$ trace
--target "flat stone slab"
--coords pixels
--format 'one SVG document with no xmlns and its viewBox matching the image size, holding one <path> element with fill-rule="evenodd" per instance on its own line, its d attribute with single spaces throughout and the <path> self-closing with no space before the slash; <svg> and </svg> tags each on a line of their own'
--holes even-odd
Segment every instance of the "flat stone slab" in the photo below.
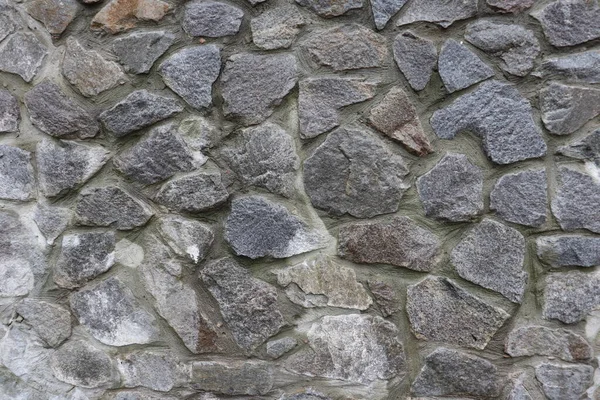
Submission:
<svg viewBox="0 0 600 400">
<path fill-rule="evenodd" d="M 524 326 L 513 329 L 508 335 L 506 340 L 505 351 L 512 357 L 536 356 L 537 355 L 560 358 L 565 361 L 572 362 L 584 362 L 590 360 L 593 356 L 593 350 L 589 343 L 581 336 L 565 329 L 554 329 L 541 326 Z"/>
<path fill-rule="evenodd" d="M 534 4 L 535 0 L 486 0 L 486 3 L 492 7 L 497 8 L 499 12 L 506 13 L 519 13 L 524 11 L 530 8 Z"/>
<path fill-rule="evenodd" d="M 0 133 L 11 132 L 17 131 L 20 119 L 20 111 L 18 103 L 16 97 L 12 95 L 9 91 L 4 89 L 0 89 Z"/>
<path fill-rule="evenodd" d="M 196 37 L 209 37 L 214 38 L 234 35 L 239 31 L 244 13 L 240 8 L 224 3 L 213 1 L 203 1 L 195 0 L 185 4 L 182 22 L 182 28 L 190 35 Z"/>
<path fill-rule="evenodd" d="M 559 180 L 559 185 L 551 205 L 552 212 L 563 230 L 586 229 L 596 233 L 600 233 L 600 215 L 597 211 L 600 206 L 600 184 L 590 175 L 563 166 L 558 169 Z"/>
<path fill-rule="evenodd" d="M 2 71 L 18 75 L 26 82 L 31 82 L 41 68 L 48 53 L 47 49 L 34 34 L 27 32 L 18 32 L 8 38 L 0 50 L 0 71 Z"/>
<path fill-rule="evenodd" d="M 396 22 L 397 26 L 400 26 L 420 21 L 431 22 L 435 23 L 445 28 L 449 27 L 450 25 L 459 20 L 470 18 L 476 14 L 478 10 L 478 4 L 477 0 L 440 2 L 436 0 L 423 0 L 418 2 L 410 2 L 404 7 L 403 14 Z"/>
<path fill-rule="evenodd" d="M 544 59 L 539 68 L 534 71 L 533 75 L 543 78 L 550 78 L 554 79 L 559 78 L 566 81 L 581 83 L 600 83 L 600 51 L 596 50 L 581 52 L 561 57 L 549 58 Z"/>
<path fill-rule="evenodd" d="M 540 91 L 540 106 L 542 113 L 542 120 L 546 128 L 552 133 L 559 135 L 567 135 L 576 131 L 589 121 L 600 114 L 600 89 L 566 85 L 556 82 L 552 82 Z"/>
<path fill-rule="evenodd" d="M 130 34 L 116 38 L 112 45 L 112 49 L 119 59 L 120 63 L 125 67 L 126 71 L 136 74 L 141 74 L 148 73 L 158 58 L 166 52 L 175 41 L 175 35 L 169 32 L 160 30 L 162 31 L 156 31 L 134 32 Z"/>
<path fill-rule="evenodd" d="M 542 313 L 545 319 L 556 319 L 566 324 L 573 324 L 582 320 L 592 311 L 600 306 L 600 273 L 596 272 L 589 273 L 585 273 L 578 271 L 571 271 L 562 273 L 553 273 L 546 276 L 543 297 L 543 306 Z"/>
<path fill-rule="evenodd" d="M 540 22 L 546 38 L 553 46 L 559 47 L 572 46 L 592 40 L 600 37 L 600 6 L 596 1 L 591 2 L 584 0 L 574 0 L 572 1 L 555 1 L 548 4 L 543 8 L 530 14 Z"/>
<path fill-rule="evenodd" d="M 430 80 L 434 69 L 437 65 L 437 49 L 434 43 L 430 40 L 420 37 L 410 31 L 404 31 L 396 36 L 393 43 L 393 52 L 395 61 L 398 67 L 413 89 L 418 91 L 422 90 L 426 87 Z"/>
<path fill-rule="evenodd" d="M 250 25 L 253 41 L 256 46 L 265 50 L 272 50 L 290 47 L 299 33 L 301 28 L 305 25 L 307 21 L 294 5 L 284 5 L 282 6 L 267 10 L 251 20 Z"/>
<path fill-rule="evenodd" d="M 486 64 L 475 54 L 464 45 L 452 39 L 448 39 L 444 43 L 441 48 L 438 61 L 438 68 L 440 76 L 448 92 L 451 93 L 466 88 L 493 76 L 495 71 Z"/>
<path fill-rule="evenodd" d="M 153 199 L 157 202 L 172 210 L 189 213 L 198 213 L 216 208 L 222 204 L 228 199 L 229 195 L 228 191 L 223 185 L 220 172 L 216 171 L 201 171 L 190 175 L 173 179 L 165 183 L 160 189 Z"/>
<path fill-rule="evenodd" d="M 600 266 L 600 238 L 591 236 L 574 235 L 539 236 L 536 241 L 538 258 L 548 265 L 555 268 L 566 267 L 591 267 Z"/>
<path fill-rule="evenodd" d="M 35 184 L 31 162 L 31 153 L 14 146 L 4 145 L 0 145 L 0 199 L 20 201 L 25 201 L 29 200 L 34 196 Z"/>
<path fill-rule="evenodd" d="M 255 396 L 267 394 L 271 391 L 274 385 L 274 372 L 272 366 L 265 362 L 260 361 L 232 360 L 227 360 L 223 361 L 197 361 L 192 363 L 192 374 L 191 379 L 192 385 L 195 389 L 200 390 L 214 392 L 227 395 L 248 395 Z"/>
<path fill-rule="evenodd" d="M 182 370 L 175 355 L 169 351 L 145 350 L 140 350 L 118 357 L 118 364 L 119 371 L 123 379 L 123 386 L 128 387 L 144 387 L 161 392 L 168 392 L 178 383 L 177 380 L 183 378 Z"/>
</svg>

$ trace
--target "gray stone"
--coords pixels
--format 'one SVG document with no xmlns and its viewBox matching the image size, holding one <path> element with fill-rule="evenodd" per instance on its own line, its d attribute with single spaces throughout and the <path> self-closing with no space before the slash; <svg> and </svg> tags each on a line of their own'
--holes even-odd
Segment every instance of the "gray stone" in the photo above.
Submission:
<svg viewBox="0 0 600 400">
<path fill-rule="evenodd" d="M 406 373 L 406 364 L 403 347 L 398 338 L 398 330 L 396 326 L 380 317 L 363 314 L 350 314 L 335 316 L 325 316 L 312 324 L 307 334 L 308 345 L 288 358 L 285 362 L 284 367 L 293 372 L 305 375 L 341 380 L 353 383 L 368 385 L 378 379 L 386 380 L 396 377 L 402 378 Z"/>
<path fill-rule="evenodd" d="M 225 360 L 223 361 L 196 361 L 192 363 L 192 376 L 191 381 L 192 387 L 197 389 L 229 395 L 249 395 L 254 396 L 266 394 L 272 390 L 274 384 L 273 367 L 267 363 L 259 361 L 231 360 Z"/>
<path fill-rule="evenodd" d="M 332 398 L 324 395 L 316 391 L 311 388 L 300 393 L 296 393 L 282 396 L 277 400 L 332 400 Z"/>
<path fill-rule="evenodd" d="M 562 79 L 568 81 L 587 83 L 600 83 L 600 51 L 596 50 L 578 53 L 559 57 L 545 59 L 533 75 L 543 78 L 552 79 Z"/>
<path fill-rule="evenodd" d="M 411 386 L 411 391 L 418 396 L 474 396 L 478 398 L 494 397 L 500 395 L 500 376 L 496 367 L 486 359 L 465 353 L 441 347 L 426 356 L 424 365 Z"/>
<path fill-rule="evenodd" d="M 511 174 L 504 175 L 498 179 L 490 195 L 490 210 L 496 210 L 497 215 L 507 221 L 528 226 L 539 227 L 545 224 L 547 219 L 547 205 L 548 201 L 547 192 L 547 182 L 545 170 L 527 170 Z"/>
<path fill-rule="evenodd" d="M 306 24 L 305 19 L 295 6 L 291 5 L 285 5 L 267 10 L 256 17 L 251 19 L 250 25 L 253 41 L 256 46 L 264 50 L 271 50 L 290 47 L 300 31 L 300 28 Z"/>
<path fill-rule="evenodd" d="M 176 99 L 158 94 L 149 92 L 146 90 L 137 90 L 128 95 L 125 99 L 116 104 L 116 105 L 100 114 L 99 119 L 103 124 L 105 128 L 116 136 L 121 137 L 165 119 L 182 111 L 183 107 Z"/>
<path fill-rule="evenodd" d="M 465 34 L 465 39 L 470 43 L 489 54 L 501 58 L 500 66 L 504 71 L 517 76 L 526 76 L 532 69 L 536 58 L 540 52 L 540 46 L 532 31 L 526 29 L 519 25 L 502 23 L 496 22 L 492 20 L 479 20 L 468 25 Z"/>
<path fill-rule="evenodd" d="M 362 78 L 328 77 L 321 78 L 307 78 L 299 82 L 298 113 L 300 132 L 300 136 L 305 139 L 315 137 L 340 125 L 340 119 L 339 110 L 346 106 L 362 102 L 371 98 L 375 95 L 376 83 L 367 81 Z"/>
<path fill-rule="evenodd" d="M 484 349 L 492 337 L 510 316 L 508 313 L 483 301 L 465 290 L 447 278 L 430 276 L 415 284 L 408 287 L 406 308 L 412 331 L 418 339 L 432 341 L 440 341 L 452 344 L 479 349 Z"/>
<path fill-rule="evenodd" d="M 193 213 L 197 213 L 209 210 L 217 207 L 223 203 L 228 199 L 229 194 L 221 181 L 221 174 L 217 171 L 204 171 L 187 176 L 171 180 L 164 184 L 156 195 L 154 200 L 170 209 L 182 212 Z"/>
<path fill-rule="evenodd" d="M 6 12 L 5 6 L 3 4 L 2 14 L 0 14 L 0 41 L 4 40 L 6 37 L 15 31 L 17 27 L 15 22 L 12 18 L 10 12 Z"/>
<path fill-rule="evenodd" d="M 149 206 L 131 195 L 122 189 L 116 186 L 101 187 L 84 189 L 80 192 L 75 210 L 77 222 L 82 225 L 93 226 L 113 227 L 119 230 L 129 230 L 145 224 L 152 216 L 153 212 Z"/>
<path fill-rule="evenodd" d="M 600 237 L 591 237 L 579 235 L 557 235 L 555 236 L 545 236 L 537 238 L 536 242 L 537 246 L 537 254 L 540 260 L 552 267 L 569 267 L 573 266 L 584 267 L 589 267 L 600 266 Z"/>
<path fill-rule="evenodd" d="M 548 400 L 579 399 L 592 384 L 594 371 L 593 367 L 586 365 L 561 365 L 550 363 L 543 363 L 536 366 L 535 371 L 537 380 L 542 384 L 542 388 Z"/>
<path fill-rule="evenodd" d="M 65 230 L 72 220 L 73 212 L 68 208 L 58 207 L 42 204 L 38 204 L 34 210 L 33 216 L 33 220 L 42 234 L 44 235 L 47 244 L 53 244 L 55 239 Z"/>
<path fill-rule="evenodd" d="M 225 222 L 225 238 L 236 254 L 254 259 L 262 257 L 286 258 L 295 255 L 322 248 L 327 245 L 328 235 L 315 227 L 311 227 L 306 221 L 291 212 L 283 205 L 270 201 L 263 197 L 254 195 L 240 198 L 233 200 L 230 213 Z"/>
<path fill-rule="evenodd" d="M 0 133 L 9 132 L 13 132 L 17 131 L 20 119 L 20 111 L 19 106 L 17 100 L 9 91 L 4 89 L 0 89 Z"/>
<path fill-rule="evenodd" d="M 25 296 L 33 290 L 35 282 L 35 278 L 30 266 L 26 264 L 22 266 L 22 260 L 15 258 L 11 258 L 7 260 L 3 260 L 0 264 L 0 298 L 7 297 Z"/>
<path fill-rule="evenodd" d="M 432 127 L 437 136 L 443 139 L 452 139 L 460 132 L 467 130 L 475 133 L 483 139 L 483 147 L 489 158 L 497 164 L 508 164 L 532 158 L 537 158 L 546 154 L 547 147 L 538 128 L 532 118 L 532 109 L 530 104 L 519 92 L 514 86 L 498 81 L 489 81 L 481 84 L 473 91 L 460 97 L 448 106 L 435 112 L 430 121 Z"/>
<path fill-rule="evenodd" d="M 580 140 L 573 142 L 569 145 L 560 147 L 557 151 L 558 154 L 577 159 L 594 162 L 600 168 L 600 128 Z"/>
<path fill-rule="evenodd" d="M 112 381 L 113 369 L 111 360 L 107 354 L 91 345 L 81 340 L 68 342 L 59 348 L 56 352 L 52 354 L 51 361 L 52 370 L 57 379 L 70 384 L 86 388 L 94 388 L 108 385 Z"/>
<path fill-rule="evenodd" d="M 76 0 L 35 0 L 27 4 L 27 12 L 34 18 L 42 23 L 46 29 L 54 38 L 58 38 L 62 34 L 78 13 L 81 7 Z"/>
<path fill-rule="evenodd" d="M 191 106 L 197 109 L 203 109 L 209 107 L 212 102 L 212 86 L 219 75 L 221 66 L 221 60 L 220 51 L 218 47 L 214 45 L 201 45 L 182 49 L 167 58 L 159 67 L 159 72 L 167 86 L 180 96 Z"/>
<path fill-rule="evenodd" d="M 519 13 L 529 8 L 534 4 L 535 0 L 486 0 L 487 4 L 493 8 L 497 8 L 499 12 L 506 13 Z"/>
<path fill-rule="evenodd" d="M 179 397 L 171 396 L 164 393 L 157 393 L 147 389 L 145 390 L 121 390 L 117 392 L 111 392 L 112 397 L 108 397 L 109 400 L 179 400 Z M 211 395 L 208 397 L 201 397 L 196 400 L 220 400 L 216 397 L 210 397 Z"/>
<path fill-rule="evenodd" d="M 111 0 L 104 5 L 92 20 L 90 26 L 91 30 L 96 31 L 102 30 L 111 34 L 116 34 L 134 28 L 143 21 L 151 21 L 158 22 L 173 8 L 169 3 L 159 0 Z M 91 2 L 96 2 L 100 0 L 83 0 L 84 3 Z"/>
<path fill-rule="evenodd" d="M 298 343 L 296 339 L 289 337 L 285 337 L 285 338 L 269 341 L 266 346 L 266 351 L 268 356 L 274 359 L 276 359 L 280 357 L 284 354 L 290 351 L 296 347 Z"/>
<path fill-rule="evenodd" d="M 569 1 L 555 1 L 548 4 L 543 8 L 531 14 L 534 18 L 539 20 L 541 24 L 547 40 L 553 45 L 557 47 L 572 46 L 592 40 L 600 37 L 600 6 L 597 1 L 577 0 Z"/>
<path fill-rule="evenodd" d="M 310 8 L 321 17 L 329 18 L 342 15 L 353 9 L 359 9 L 363 7 L 363 0 L 340 0 L 342 1 L 334 0 L 295 0 L 299 5 Z"/>
<path fill-rule="evenodd" d="M 248 352 L 252 351 L 278 332 L 285 323 L 277 302 L 277 290 L 269 284 L 252 276 L 248 271 L 239 265 L 231 258 L 225 258 L 213 262 L 204 267 L 201 273 L 202 280 L 219 305 L 222 316 L 229 327 L 238 345 Z"/>
<path fill-rule="evenodd" d="M 507 337 L 506 342 L 505 351 L 512 357 L 534 356 L 538 355 L 550 357 L 556 357 L 569 362 L 588 361 L 593 357 L 593 349 L 583 337 L 565 329 L 553 329 L 541 326 L 524 326 L 512 330 Z"/>
<path fill-rule="evenodd" d="M 600 234 L 600 215 L 597 211 L 600 206 L 600 184 L 590 175 L 565 167 L 560 167 L 558 171 L 559 177 L 559 186 L 551 205 L 552 212 L 560 224 L 561 228 L 568 231 L 583 228 Z"/>
<path fill-rule="evenodd" d="M 195 220 L 187 219 L 174 215 L 167 215 L 159 219 L 158 224 L 158 230 L 161 236 L 173 251 L 180 256 L 184 257 L 197 264 L 205 258 L 214 240 L 214 234 L 210 226 L 199 222 Z"/>
<path fill-rule="evenodd" d="M 0 199 L 10 200 L 25 201 L 30 200 L 34 195 L 35 183 L 33 175 L 33 169 L 31 165 L 31 153 L 16 147 L 5 145 L 0 145 Z"/>
<path fill-rule="evenodd" d="M 377 29 L 380 30 L 384 28 L 388 22 L 402 7 L 408 0 L 371 0 L 370 2 L 374 21 Z"/>
<path fill-rule="evenodd" d="M 403 216 L 384 221 L 377 221 L 362 223 L 354 223 L 341 226 L 339 230 L 338 241 L 338 255 L 353 262 L 370 264 L 375 263 L 389 264 L 408 268 L 418 271 L 431 271 L 434 267 L 440 254 L 440 241 L 434 234 L 415 223 L 412 219 Z"/>
<path fill-rule="evenodd" d="M 141 386 L 162 392 L 167 392 L 171 390 L 177 382 L 178 376 L 178 360 L 171 352 L 147 350 L 141 350 L 121 356 L 117 359 L 117 366 L 123 379 L 123 386 L 128 387 L 137 387 Z"/>
<path fill-rule="evenodd" d="M 410 185 L 403 180 L 409 172 L 403 158 L 394 152 L 380 139 L 371 133 L 358 128 L 340 128 L 329 134 L 327 138 L 304 163 L 304 183 L 305 189 L 313 205 L 334 215 L 342 215 L 346 213 L 359 218 L 368 218 L 373 216 L 397 211 L 402 194 Z"/>
<path fill-rule="evenodd" d="M 589 273 L 585 273 L 578 271 L 572 271 L 563 273 L 555 273 L 547 275 L 545 281 L 546 285 L 543 296 L 543 306 L 542 313 L 545 319 L 556 319 L 568 324 L 576 323 L 582 320 L 592 311 L 600 306 L 600 273 L 596 272 Z"/>
<path fill-rule="evenodd" d="M 401 311 L 400 300 L 399 302 L 398 294 L 394 288 L 385 282 L 369 280 L 368 283 L 369 289 L 378 305 L 383 316 L 387 317 Z"/>
<path fill-rule="evenodd" d="M 126 36 L 119 37 L 112 43 L 112 49 L 125 69 L 129 72 L 140 74 L 148 73 L 158 58 L 166 52 L 175 41 L 175 35 L 169 32 L 160 30 L 158 31 L 134 32 Z"/>
<path fill-rule="evenodd" d="M 134 344 L 145 344 L 154 341 L 158 338 L 159 329 L 155 318 L 142 307 L 129 288 L 116 277 L 111 277 L 94 285 L 90 285 L 70 295 L 70 303 L 71 309 L 83 327 L 97 340 L 107 345 L 114 346 L 124 346 Z"/>
<path fill-rule="evenodd" d="M 244 13 L 240 8 L 224 3 L 212 1 L 207 1 L 195 0 L 185 4 L 182 25 L 183 29 L 190 35 L 196 37 L 209 37 L 213 38 L 234 35 L 239 31 Z"/>
<path fill-rule="evenodd" d="M 546 128 L 552 133 L 559 135 L 566 135 L 575 132 L 587 122 L 600 114 L 600 89 L 596 89 L 585 87 L 568 86 L 556 82 L 552 82 L 540 91 L 540 106 L 542 113 L 542 120 Z"/>
<path fill-rule="evenodd" d="M 409 24 L 414 22 L 423 21 L 436 23 L 442 27 L 446 28 L 456 21 L 472 17 L 478 12 L 477 0 L 456 0 L 441 2 L 437 0 L 422 0 L 418 2 L 410 1 L 403 11 L 403 15 L 397 20 L 397 26 Z"/>
<path fill-rule="evenodd" d="M 64 341 L 71 336 L 71 314 L 67 309 L 59 305 L 40 300 L 30 299 L 25 299 L 16 306 L 16 312 L 28 323 L 48 346 L 55 347 L 59 346 Z"/>
<path fill-rule="evenodd" d="M 295 57 L 290 54 L 260 55 L 249 53 L 241 53 L 231 56 L 227 61 L 221 79 L 223 101 L 224 99 L 224 112 L 226 116 L 239 118 L 246 124 L 256 124 L 262 122 L 273 113 L 274 107 L 280 104 L 285 96 L 292 90 L 296 84 L 298 71 Z"/>
<path fill-rule="evenodd" d="M 464 45 L 452 39 L 448 39 L 443 44 L 439 55 L 438 66 L 440 76 L 447 90 L 451 93 L 466 88 L 495 75 L 493 69 L 486 64 L 475 54 Z"/>
<path fill-rule="evenodd" d="M 413 89 L 419 91 L 424 89 L 430 81 L 433 71 L 437 65 L 437 50 L 435 44 L 430 40 L 420 37 L 409 31 L 404 31 L 396 36 L 393 43 L 393 52 L 395 61 L 398 67 Z"/>
<path fill-rule="evenodd" d="M 331 67 L 336 71 L 380 67 L 387 63 L 389 53 L 387 47 L 386 38 L 359 24 L 352 23 L 338 26 L 325 30 L 316 31 L 301 46 L 304 50 L 316 63 Z"/>
<path fill-rule="evenodd" d="M 2 71 L 18 75 L 26 82 L 30 82 L 36 76 L 40 69 L 48 52 L 46 48 L 38 39 L 34 34 L 27 32 L 18 32 L 9 37 L 0 49 L 0 71 Z"/>
<path fill-rule="evenodd" d="M 61 195 L 83 184 L 101 169 L 108 160 L 108 151 L 97 145 L 85 145 L 70 141 L 57 141 L 45 139 L 36 146 L 36 157 L 39 186 L 43 194 L 47 197 L 53 197 Z"/>
<path fill-rule="evenodd" d="M 517 373 L 509 375 L 509 383 L 505 386 L 504 393 L 505 395 L 504 400 L 533 400 L 533 398 L 524 384 L 524 380 L 526 377 L 525 373 Z"/>
</svg>

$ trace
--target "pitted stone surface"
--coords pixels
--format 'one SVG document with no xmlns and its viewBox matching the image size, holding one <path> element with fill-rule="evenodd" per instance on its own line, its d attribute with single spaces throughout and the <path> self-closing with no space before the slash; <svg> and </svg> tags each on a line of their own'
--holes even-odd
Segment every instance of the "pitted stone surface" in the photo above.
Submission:
<svg viewBox="0 0 600 400">
<path fill-rule="evenodd" d="M 536 240 L 537 248 L 537 254 L 540 260 L 552 267 L 568 267 L 572 266 L 589 267 L 600 266 L 600 238 L 596 237 L 579 235 L 557 235 L 555 236 L 546 236 L 540 237 Z"/>
<path fill-rule="evenodd" d="M 306 20 L 296 7 L 289 5 L 285 5 L 264 12 L 251 20 L 250 25 L 254 44 L 258 47 L 265 50 L 270 50 L 290 47 L 300 31 L 300 28 L 306 24 Z"/>
<path fill-rule="evenodd" d="M 20 201 L 26 201 L 31 199 L 34 195 L 34 188 L 35 184 L 33 174 L 33 169 L 31 163 L 31 153 L 14 146 L 0 145 L 0 199 Z"/>
<path fill-rule="evenodd" d="M 95 15 L 91 22 L 90 28 L 93 30 L 102 30 L 111 34 L 115 34 L 135 28 L 141 21 L 150 21 L 159 22 L 170 11 L 171 7 L 168 3 L 160 0 L 111 0 Z"/>
<path fill-rule="evenodd" d="M 182 21 L 182 27 L 189 35 L 199 37 L 199 36 L 215 38 L 218 37 L 235 35 L 239 30 L 244 14 L 242 10 L 229 4 L 213 1 L 201 1 L 195 0 L 185 4 L 184 15 Z"/>
<path fill-rule="evenodd" d="M 296 2 L 302 6 L 312 9 L 314 12 L 323 17 L 328 18 L 339 16 L 353 9 L 358 9 L 363 7 L 363 0 L 296 0 Z"/>
<path fill-rule="evenodd" d="M 170 209 L 182 212 L 193 213 L 197 213 L 209 210 L 217 207 L 223 203 L 228 199 L 229 195 L 221 180 L 221 174 L 216 171 L 202 171 L 191 175 L 179 178 L 175 178 L 169 181 L 162 186 L 154 198 L 154 200 Z"/>
<path fill-rule="evenodd" d="M 0 131 L 1 133 L 17 131 L 20 119 L 20 112 L 17 100 L 9 91 L 4 89 L 0 89 Z"/>
<path fill-rule="evenodd" d="M 175 253 L 190 260 L 197 264 L 205 258 L 214 240 L 214 234 L 210 226 L 191 219 L 187 219 L 173 215 L 168 215 L 161 218 L 158 222 L 158 230 L 163 239 Z"/>
<path fill-rule="evenodd" d="M 539 67 L 533 74 L 533 75 L 545 78 L 550 78 L 554 79 L 558 78 L 573 82 L 582 83 L 600 83 L 600 51 L 593 50 L 555 58 L 548 58 L 544 60 Z"/>
<path fill-rule="evenodd" d="M 67 309 L 59 305 L 45 301 L 32 299 L 24 299 L 23 302 L 19 303 L 16 308 L 17 313 L 23 317 L 25 322 L 29 324 L 46 344 L 52 347 L 57 347 L 68 338 L 71 336 L 71 314 Z"/>
<path fill-rule="evenodd" d="M 72 341 L 63 345 L 52 355 L 51 362 L 53 372 L 57 379 L 70 384 L 86 388 L 93 388 L 109 384 L 113 374 L 113 369 L 111 361 L 107 354 L 84 341 Z"/>
<path fill-rule="evenodd" d="M 587 388 L 591 386 L 593 382 L 593 376 L 594 370 L 591 366 L 578 364 L 576 365 L 560 365 L 552 363 L 542 363 L 535 368 L 535 374 L 537 379 L 542 385 L 543 390 L 546 396 L 550 400 L 560 400 L 570 398 L 574 399 L 579 398 L 583 395 Z"/>
<path fill-rule="evenodd" d="M 589 230 L 596 233 L 600 233 L 600 214 L 596 212 L 600 206 L 600 184 L 592 176 L 567 167 L 559 167 L 558 171 L 559 179 L 559 186 L 551 204 L 552 211 L 562 228 L 567 231 L 581 228 Z"/>
<path fill-rule="evenodd" d="M 556 357 L 569 362 L 587 361 L 591 359 L 593 355 L 593 350 L 589 343 L 583 337 L 565 329 L 553 329 L 541 326 L 524 326 L 511 331 L 507 337 L 506 342 L 506 352 L 512 357 L 517 357 L 541 355 L 552 357 Z"/>
<path fill-rule="evenodd" d="M 394 40 L 393 47 L 394 58 L 398 67 L 414 90 L 422 90 L 426 87 L 430 80 L 434 69 L 437 65 L 437 50 L 435 44 L 430 40 L 418 36 L 410 31 L 406 31 L 397 35 Z"/>
<path fill-rule="evenodd" d="M 403 15 L 398 19 L 396 24 L 399 26 L 408 24 L 419 21 L 424 21 L 436 23 L 445 28 L 446 28 L 456 21 L 468 18 L 473 16 L 478 12 L 477 0 L 471 0 L 460 1 L 454 0 L 446 2 L 440 2 L 436 0 L 424 0 L 417 2 L 409 2 L 403 11 Z"/>
<path fill-rule="evenodd" d="M 26 82 L 31 82 L 40 70 L 48 53 L 47 49 L 34 34 L 27 32 L 18 32 L 8 38 L 4 44 L 0 48 L 0 71 L 4 71 L 10 73 L 18 75 Z"/>
<path fill-rule="evenodd" d="M 542 113 L 542 120 L 546 128 L 551 132 L 558 135 L 565 135 L 573 133 L 583 126 L 586 122 L 600 115 L 600 89 L 596 89 L 581 87 L 564 85 L 556 82 L 553 82 L 540 91 L 540 106 Z"/>
<path fill-rule="evenodd" d="M 600 6 L 597 1 L 576 0 L 566 1 L 557 0 L 548 4 L 540 10 L 531 14 L 535 18 L 539 20 L 542 26 L 546 39 L 553 45 L 557 47 L 571 46 L 586 42 L 600 37 Z"/>
<path fill-rule="evenodd" d="M 368 283 L 369 290 L 370 290 L 384 317 L 387 317 L 401 311 L 401 309 L 397 291 L 392 286 L 385 282 L 369 280 Z"/>
<path fill-rule="evenodd" d="M 126 36 L 119 37 L 113 42 L 112 49 L 119 59 L 120 63 L 124 65 L 126 70 L 133 73 L 138 74 L 148 73 L 158 58 L 164 54 L 175 41 L 175 35 L 169 32 L 163 31 L 149 31 L 147 32 L 134 32 Z"/>
<path fill-rule="evenodd" d="M 442 46 L 439 56 L 438 65 L 439 74 L 446 88 L 451 93 L 469 87 L 494 75 L 493 69 L 486 64 L 475 54 L 464 45 L 452 39 L 448 39 Z"/>
<path fill-rule="evenodd" d="M 578 271 L 572 271 L 561 273 L 553 273 L 546 276 L 543 297 L 543 306 L 542 313 L 545 319 L 556 319 L 566 324 L 571 324 L 576 323 L 585 318 L 587 314 L 600 306 L 600 273 L 597 272 L 585 273 Z"/>
<path fill-rule="evenodd" d="M 403 7 L 407 0 L 370 0 L 371 8 L 375 24 L 378 30 L 383 29 L 391 18 Z"/>
</svg>

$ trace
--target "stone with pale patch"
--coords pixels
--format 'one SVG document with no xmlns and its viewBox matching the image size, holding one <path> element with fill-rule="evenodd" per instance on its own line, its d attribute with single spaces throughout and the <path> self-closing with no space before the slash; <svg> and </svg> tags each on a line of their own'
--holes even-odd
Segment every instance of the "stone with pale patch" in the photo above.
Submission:
<svg viewBox="0 0 600 400">
<path fill-rule="evenodd" d="M 0 145 L 0 199 L 19 201 L 29 201 L 34 195 L 35 182 L 31 162 L 31 153 L 14 146 L 4 145 Z"/>
<path fill-rule="evenodd" d="M 147 21 L 158 22 L 164 18 L 167 13 L 171 10 L 171 6 L 166 2 L 159 0 L 111 0 L 95 15 L 91 22 L 90 27 L 93 30 L 102 30 L 111 34 L 115 34 L 132 29 L 141 23 Z"/>
<path fill-rule="evenodd" d="M 46 301 L 34 299 L 25 299 L 16 306 L 16 312 L 24 318 L 25 322 L 29 324 L 46 344 L 55 348 L 71 336 L 71 314 L 68 309 L 56 304 Z"/>
<path fill-rule="evenodd" d="M 177 384 L 180 373 L 177 359 L 173 353 L 169 351 L 143 350 L 139 350 L 128 354 L 120 356 L 117 360 L 117 367 L 124 381 L 122 386 L 129 387 L 144 387 L 161 392 L 168 392 Z"/>
<path fill-rule="evenodd" d="M 531 325 L 515 328 L 509 334 L 506 340 L 505 351 L 512 357 L 534 356 L 538 355 L 550 357 L 556 357 L 568 362 L 584 362 L 590 360 L 593 356 L 593 349 L 584 337 L 565 329 L 554 329 L 542 326 Z"/>
<path fill-rule="evenodd" d="M 546 128 L 552 133 L 559 135 L 567 135 L 573 133 L 583 126 L 589 121 L 600 115 L 600 89 L 586 87 L 565 85 L 557 82 L 552 82 L 540 91 L 540 106 L 542 113 L 542 120 Z"/>
<path fill-rule="evenodd" d="M 73 212 L 69 208 L 53 206 L 48 204 L 38 204 L 34 210 L 33 215 L 33 220 L 42 234 L 44 235 L 47 244 L 53 244 L 56 238 L 65 230 L 72 220 Z"/>
<path fill-rule="evenodd" d="M 185 218 L 175 215 L 167 215 L 160 218 L 158 222 L 158 229 L 161 236 L 173 251 L 177 254 L 197 264 L 205 258 L 214 240 L 214 234 L 210 226 L 195 220 Z"/>
<path fill-rule="evenodd" d="M 31 82 L 40 70 L 48 53 L 47 49 L 34 34 L 27 32 L 17 32 L 9 37 L 0 48 L 0 71 L 2 71 L 18 75 L 26 82 Z"/>
</svg>

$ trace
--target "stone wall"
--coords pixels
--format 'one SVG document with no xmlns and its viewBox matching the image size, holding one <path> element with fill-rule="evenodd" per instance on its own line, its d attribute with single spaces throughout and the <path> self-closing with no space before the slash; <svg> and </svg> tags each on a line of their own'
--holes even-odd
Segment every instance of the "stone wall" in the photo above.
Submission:
<svg viewBox="0 0 600 400">
<path fill-rule="evenodd" d="M 554 400 L 600 399 L 597 352 L 600 348 L 600 5 L 596 0 L 195 0 L 0 0 L 0 399 L 137 399 L 213 399 L 316 400 L 475 398 Z"/>
</svg>

